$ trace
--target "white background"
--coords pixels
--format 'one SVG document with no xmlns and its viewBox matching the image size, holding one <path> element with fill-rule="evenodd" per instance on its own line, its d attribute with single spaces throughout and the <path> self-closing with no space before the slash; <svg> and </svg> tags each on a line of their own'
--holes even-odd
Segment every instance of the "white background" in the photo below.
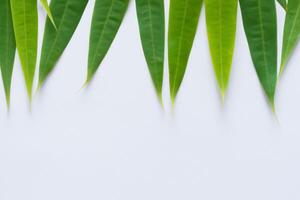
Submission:
<svg viewBox="0 0 300 200">
<path fill-rule="evenodd" d="M 80 90 L 85 78 L 87 61 L 88 43 L 91 16 L 94 2 L 90 1 L 75 35 L 41 93 L 35 95 L 32 112 L 29 111 L 20 64 L 17 58 L 13 79 L 11 112 L 7 116 L 3 92 L 1 89 L 0 116 L 0 200 L 97 200 L 199 200 L 300 200 L 300 66 L 300 49 L 296 51 L 283 77 L 279 82 L 276 100 L 277 112 L 277 121 L 272 115 L 267 105 L 252 64 L 242 26 L 240 11 L 238 18 L 236 48 L 230 85 L 225 105 L 221 105 L 212 68 L 207 41 L 204 14 L 203 10 L 187 71 L 173 112 L 169 102 L 167 66 L 165 71 L 164 98 L 165 110 L 162 110 L 157 101 L 144 59 L 139 36 L 134 2 L 131 3 L 123 24 L 108 54 L 90 87 L 85 90 Z M 281 47 L 284 12 L 278 5 L 279 53 Z M 40 7 L 40 46 L 42 38 L 45 15 Z M 166 19 L 168 15 L 169 1 L 166 1 Z"/>
</svg>

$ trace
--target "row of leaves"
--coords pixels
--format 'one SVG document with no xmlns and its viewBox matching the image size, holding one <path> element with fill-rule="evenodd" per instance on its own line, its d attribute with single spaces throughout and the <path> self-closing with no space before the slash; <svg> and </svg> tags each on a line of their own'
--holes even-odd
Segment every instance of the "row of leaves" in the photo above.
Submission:
<svg viewBox="0 0 300 200">
<path fill-rule="evenodd" d="M 202 4 L 205 4 L 206 21 L 210 50 L 216 78 L 222 96 L 224 99 L 228 85 L 234 51 L 238 5 L 238 0 L 197 0 L 170 0 L 168 43 L 169 75 L 170 92 L 173 103 L 174 102 L 184 76 L 196 32 Z M 29 97 L 31 100 L 34 75 L 36 68 L 38 36 L 38 21 L 37 0 L 0 0 L 0 60 L 1 70 L 8 106 L 10 101 L 10 88 L 16 48 L 18 51 Z M 277 76 L 277 21 L 275 0 L 239 0 L 243 20 L 244 28 L 253 62 L 261 85 L 271 106 L 274 107 L 274 97 L 276 88 Z M 49 8 L 46 0 L 40 0 L 48 15 L 45 25 L 41 56 L 39 67 L 39 77 L 38 86 L 42 86 L 70 41 L 77 27 L 89 0 L 52 0 Z M 158 96 L 161 100 L 162 93 L 164 58 L 165 30 L 164 0 L 136 0 L 136 8 L 142 45 L 147 64 Z M 110 47 L 119 29 L 129 4 L 129 0 L 95 0 L 91 26 L 86 85 L 90 82 Z M 300 37 L 300 0 L 277 0 L 286 11 L 286 16 L 280 70 L 282 72 Z"/>
</svg>

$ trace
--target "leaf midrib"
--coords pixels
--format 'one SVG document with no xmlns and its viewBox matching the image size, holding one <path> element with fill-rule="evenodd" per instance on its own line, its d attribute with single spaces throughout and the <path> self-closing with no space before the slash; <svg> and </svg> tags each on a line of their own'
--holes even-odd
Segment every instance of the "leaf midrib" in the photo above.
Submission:
<svg viewBox="0 0 300 200">
<path fill-rule="evenodd" d="M 224 84 L 225 86 L 223 76 L 224 75 L 223 68 L 223 36 L 222 32 L 223 34 L 222 27 L 223 29 L 222 22 L 222 14 L 223 10 L 222 8 L 223 4 L 222 3 L 221 4 L 222 0 L 218 0 L 218 2 L 220 5 L 218 10 L 219 12 L 218 11 L 219 19 L 218 17 L 219 24 L 218 22 L 219 26 L 218 25 L 219 29 L 219 34 L 220 32 L 219 39 L 219 53 L 220 71 L 221 75 L 220 79 L 222 87 L 221 89 L 223 90 L 224 88 Z"/>
<path fill-rule="evenodd" d="M 6 37 L 7 35 L 6 40 L 6 46 L 8 50 L 9 47 L 9 15 L 10 17 L 9 9 L 9 5 L 10 7 L 9 3 L 6 4 L 7 8 L 7 12 L 6 25 Z M 6 58 L 10 57 L 9 56 L 9 51 L 7 51 L 9 50 L 5 51 Z M 4 71 L 3 68 L 5 68 L 8 66 L 3 66 L 2 65 L 1 70 Z M 8 65 L 8 63 L 5 63 L 5 65 Z M 3 79 L 5 79 L 4 76 Z"/>
<path fill-rule="evenodd" d="M 62 12 L 63 12 L 63 15 L 61 19 L 59 25 L 58 23 L 58 28 L 57 32 L 55 36 L 55 38 L 53 42 L 49 51 L 49 53 L 47 57 L 45 62 L 45 66 L 48 65 L 48 62 L 50 58 L 50 54 L 51 56 L 54 49 L 54 46 L 56 46 L 55 44 L 57 43 L 59 32 L 61 32 L 61 29 L 60 28 L 63 23 L 66 16 L 66 12 L 65 12 L 69 6 L 69 2 L 71 1 L 67 1 L 67 3 L 66 3 Z"/>
<path fill-rule="evenodd" d="M 110 16 L 112 12 L 113 6 L 116 1 L 117 0 L 112 0 L 110 5 L 109 10 L 104 22 L 103 27 L 103 31 L 102 29 L 101 34 L 98 41 L 95 51 L 91 64 L 93 66 L 95 65 L 95 61 L 97 57 L 97 53 L 95 53 L 99 51 L 98 50 L 100 47 L 101 42 L 104 36 L 104 33 L 109 20 Z"/>
<path fill-rule="evenodd" d="M 270 72 L 269 74 L 268 63 L 266 53 L 266 44 L 265 39 L 264 28 L 262 14 L 262 9 L 261 0 L 258 0 L 258 8 L 259 22 L 260 22 L 259 24 L 261 36 L 262 42 L 263 57 L 264 67 L 267 72 L 266 75 L 266 79 L 268 80 L 265 80 L 269 83 L 268 86 L 271 87 L 271 80 L 269 76 Z M 271 89 L 270 87 L 269 89 Z"/>
<path fill-rule="evenodd" d="M 176 89 L 175 83 L 176 83 L 178 78 L 179 64 L 181 52 L 182 45 L 183 39 L 183 32 L 185 28 L 185 22 L 187 15 L 187 4 L 188 0 L 185 0 L 184 7 L 184 13 L 182 21 L 182 25 L 180 30 L 179 41 L 179 47 L 177 51 L 177 56 L 178 54 L 176 65 L 175 71 L 175 75 L 172 85 L 172 89 L 171 96 L 172 94 L 174 98 L 176 94 L 174 94 Z"/>
<path fill-rule="evenodd" d="M 23 0 L 23 7 L 24 19 L 23 23 L 24 21 L 24 27 L 25 41 L 25 45 L 26 47 L 24 51 L 26 55 L 26 63 L 24 73 L 25 71 L 26 77 L 25 75 L 26 82 L 28 81 L 27 78 L 29 77 L 27 77 L 29 74 L 29 68 L 28 63 L 29 65 L 29 59 L 27 45 L 28 47 L 27 32 L 27 27 L 26 18 L 27 20 L 26 13 L 26 5 L 25 0 Z"/>
<path fill-rule="evenodd" d="M 151 39 L 150 40 L 152 49 L 153 59 L 154 64 L 153 62 L 153 64 L 157 67 L 158 67 L 157 56 L 155 47 L 154 42 L 154 37 L 153 24 L 151 5 L 150 0 L 147 0 L 148 4 L 146 5 L 148 5 L 150 25 L 150 35 Z M 159 80 L 157 76 L 154 77 L 154 78 L 156 82 L 159 82 Z"/>
</svg>

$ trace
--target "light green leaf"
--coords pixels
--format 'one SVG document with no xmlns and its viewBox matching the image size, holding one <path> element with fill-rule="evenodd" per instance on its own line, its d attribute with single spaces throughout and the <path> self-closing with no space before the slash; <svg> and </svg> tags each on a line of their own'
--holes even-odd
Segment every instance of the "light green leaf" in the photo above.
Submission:
<svg viewBox="0 0 300 200">
<path fill-rule="evenodd" d="M 292 54 L 292 53 L 296 46 L 300 38 L 300 1 L 298 0 L 289 0 L 288 4 L 288 8 L 286 16 L 284 29 L 283 44 L 283 49 L 281 59 L 281 67 L 280 71 L 283 72 L 284 68 Z"/>
<path fill-rule="evenodd" d="M 240 0 L 240 5 L 242 13 L 244 28 L 247 38 L 252 58 L 258 77 L 268 99 L 270 103 L 274 110 L 274 99 L 277 77 L 277 21 L 275 4 L 275 0 Z"/>
<path fill-rule="evenodd" d="M 161 0 L 136 0 L 136 5 L 137 13 L 139 24 L 140 33 L 143 49 L 151 76 L 158 96 L 161 100 L 162 92 L 163 77 L 164 63 L 164 44 L 165 30 L 164 25 L 165 27 L 164 12 L 164 2 Z"/>
<path fill-rule="evenodd" d="M 56 31 L 48 17 L 45 25 L 45 29 L 42 48 L 40 65 L 39 78 L 39 86 L 40 88 L 48 76 L 55 66 L 58 60 L 71 39 L 78 25 L 87 4 L 88 0 L 52 0 L 50 4 L 50 8 L 53 14 L 54 20 L 57 26 L 57 30 Z"/>
<path fill-rule="evenodd" d="M 171 0 L 170 3 L 169 26 L 168 40 L 169 62 L 170 91 L 171 99 L 173 103 L 174 103 L 177 94 L 184 76 L 188 61 L 190 53 L 193 43 L 197 28 L 200 13 L 203 0 Z"/>
<path fill-rule="evenodd" d="M 14 28 L 17 47 L 22 67 L 25 79 L 27 90 L 28 95 L 31 101 L 32 94 L 32 90 L 33 82 L 35 71 L 37 54 L 38 32 L 38 23 L 37 0 L 11 0 L 11 8 Z"/>
<path fill-rule="evenodd" d="M 3 82 L 4 87 L 5 91 L 7 105 L 9 108 L 10 100 L 10 96 L 11 82 L 14 63 L 15 54 L 16 46 L 13 27 L 11 11 L 10 2 L 10 0 L 0 0 L 0 55 L 0 64 Z"/>
<path fill-rule="evenodd" d="M 287 8 L 287 1 L 285 0 L 277 0 L 280 5 L 286 10 Z"/>
<path fill-rule="evenodd" d="M 40 0 L 41 3 L 48 16 L 52 23 L 55 28 L 57 28 L 54 21 L 51 11 L 48 4 L 47 0 Z"/>
<path fill-rule="evenodd" d="M 231 68 L 234 49 L 236 29 L 236 24 L 237 8 L 238 0 L 225 0 L 227 1 L 219 0 L 205 0 L 205 6 L 206 18 L 208 37 L 211 55 L 213 63 L 215 73 L 221 93 L 223 99 L 224 98 L 228 84 L 230 75 Z"/>
<path fill-rule="evenodd" d="M 89 49 L 88 64 L 87 83 L 92 79 L 99 66 L 107 53 L 117 33 L 126 12 L 128 6 L 129 0 L 96 0 L 92 19 L 92 23 L 91 27 Z"/>
</svg>

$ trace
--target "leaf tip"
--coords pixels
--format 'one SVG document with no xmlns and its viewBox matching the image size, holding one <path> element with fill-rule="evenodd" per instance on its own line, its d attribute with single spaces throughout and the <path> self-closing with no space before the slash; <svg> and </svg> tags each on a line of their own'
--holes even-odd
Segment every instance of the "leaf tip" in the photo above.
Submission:
<svg viewBox="0 0 300 200">
<path fill-rule="evenodd" d="M 274 96 L 268 96 L 268 102 L 270 106 L 272 113 L 276 115 L 276 108 L 275 103 Z"/>
<path fill-rule="evenodd" d="M 157 94 L 156 92 L 158 100 L 160 105 L 162 108 L 163 109 L 164 109 L 164 105 L 163 101 L 162 92 L 161 91 L 157 91 Z"/>
<path fill-rule="evenodd" d="M 40 92 L 44 84 L 44 81 L 41 77 L 40 75 L 38 82 L 37 88 L 36 91 L 37 93 Z"/>
<path fill-rule="evenodd" d="M 221 103 L 224 104 L 225 100 L 226 92 L 226 88 L 223 87 L 221 88 L 220 89 Z"/>
<path fill-rule="evenodd" d="M 9 114 L 10 108 L 10 97 L 7 93 L 6 96 L 6 103 L 7 111 Z"/>
<path fill-rule="evenodd" d="M 58 29 L 55 23 L 53 18 L 51 16 L 50 20 L 55 30 L 57 31 Z"/>
<path fill-rule="evenodd" d="M 88 81 L 87 79 L 80 88 L 79 91 L 81 91 L 88 87 L 90 83 L 89 79 Z"/>
<path fill-rule="evenodd" d="M 79 91 L 81 91 L 89 86 L 93 78 L 93 74 L 92 76 L 88 71 L 87 77 L 86 75 L 86 79 L 83 84 L 80 88 Z"/>
<path fill-rule="evenodd" d="M 29 101 L 30 107 L 31 105 L 31 104 L 33 97 L 32 92 L 32 88 L 31 84 L 30 84 L 26 86 L 28 99 Z"/>
<path fill-rule="evenodd" d="M 174 93 L 173 89 L 170 94 L 171 102 L 173 108 L 175 105 L 176 97 L 177 95 L 175 91 Z"/>
<path fill-rule="evenodd" d="M 10 106 L 10 87 L 6 87 L 8 86 L 4 83 L 4 90 L 5 92 L 6 106 L 8 110 Z"/>
<path fill-rule="evenodd" d="M 94 77 L 95 72 L 92 68 L 92 66 L 91 68 L 89 64 L 86 76 L 86 79 L 84 85 L 88 85 L 92 80 Z"/>
<path fill-rule="evenodd" d="M 283 72 L 284 72 L 285 64 L 283 61 L 280 66 L 279 75 L 280 76 L 282 76 Z"/>
</svg>

